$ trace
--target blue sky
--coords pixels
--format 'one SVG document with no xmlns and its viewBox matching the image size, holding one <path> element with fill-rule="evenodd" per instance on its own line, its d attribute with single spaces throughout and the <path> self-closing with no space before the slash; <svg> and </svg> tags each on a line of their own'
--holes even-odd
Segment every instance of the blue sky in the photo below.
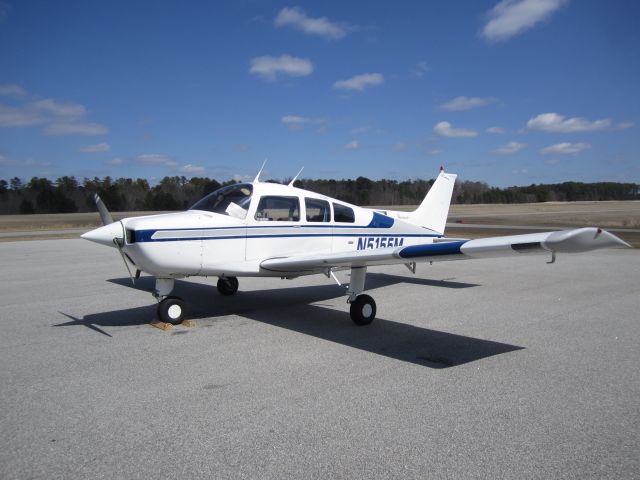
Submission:
<svg viewBox="0 0 640 480">
<path fill-rule="evenodd" d="M 290 178 L 303 166 L 305 178 L 433 178 L 440 165 L 464 178 L 501 186 L 568 181 L 640 181 L 639 135 L 640 107 L 640 1 L 541 0 L 285 2 L 261 1 L 137 1 L 133 2 L 0 0 L 0 178 L 74 175 L 78 177 L 144 177 L 153 182 L 167 175 L 251 178 L 267 157 L 266 177 Z"/>
</svg>

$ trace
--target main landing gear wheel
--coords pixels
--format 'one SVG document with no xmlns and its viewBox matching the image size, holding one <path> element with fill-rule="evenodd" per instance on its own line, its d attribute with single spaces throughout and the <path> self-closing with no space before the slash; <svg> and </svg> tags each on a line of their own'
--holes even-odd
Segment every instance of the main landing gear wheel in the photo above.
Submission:
<svg viewBox="0 0 640 480">
<path fill-rule="evenodd" d="M 228 296 L 233 295 L 237 292 L 239 285 L 238 279 L 235 277 L 220 277 L 217 283 L 217 288 L 219 292 L 223 295 Z"/>
<path fill-rule="evenodd" d="M 369 324 L 374 320 L 376 313 L 376 304 L 372 297 L 365 294 L 357 296 L 354 301 L 351 302 L 350 313 L 351 318 L 355 324 L 360 326 Z"/>
<path fill-rule="evenodd" d="M 181 323 L 184 317 L 185 309 L 185 303 L 181 298 L 169 296 L 162 300 L 158 305 L 157 312 L 159 319 L 163 322 L 177 325 Z"/>
</svg>

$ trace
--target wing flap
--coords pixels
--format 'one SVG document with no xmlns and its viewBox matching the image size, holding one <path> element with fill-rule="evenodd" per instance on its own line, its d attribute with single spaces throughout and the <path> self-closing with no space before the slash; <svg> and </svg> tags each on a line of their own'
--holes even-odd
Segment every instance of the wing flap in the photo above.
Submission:
<svg viewBox="0 0 640 480">
<path fill-rule="evenodd" d="M 310 255 L 274 258 L 265 260 L 259 265 L 265 270 L 281 272 L 293 272 L 322 271 L 329 268 L 389 264 L 398 263 L 396 253 L 400 249 L 396 247 L 373 250 L 359 250 L 357 251 L 323 255 Z"/>
<path fill-rule="evenodd" d="M 402 247 L 385 248 L 372 250 L 360 250 L 324 255 L 310 255 L 274 258 L 264 260 L 260 266 L 265 270 L 281 272 L 297 272 L 324 271 L 330 268 L 400 264 L 418 261 L 424 262 L 429 261 L 439 261 L 465 258 L 460 249 L 465 241 L 434 243 Z"/>
</svg>

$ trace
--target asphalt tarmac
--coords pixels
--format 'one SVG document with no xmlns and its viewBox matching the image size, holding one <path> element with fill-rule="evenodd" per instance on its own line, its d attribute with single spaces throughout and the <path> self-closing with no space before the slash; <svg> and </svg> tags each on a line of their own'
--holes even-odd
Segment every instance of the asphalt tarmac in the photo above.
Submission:
<svg viewBox="0 0 640 480">
<path fill-rule="evenodd" d="M 421 264 L 415 277 L 403 266 L 370 269 L 366 291 L 377 300 L 378 317 L 372 325 L 358 328 L 350 321 L 342 288 L 323 276 L 292 280 L 240 278 L 240 292 L 231 298 L 218 295 L 213 278 L 177 282 L 176 293 L 188 301 L 197 326 L 163 331 L 149 326 L 155 315 L 152 278 L 143 276 L 133 288 L 117 251 L 78 239 L 0 243 L 0 365 L 0 478 L 258 478 L 262 479 L 309 478 L 542 478 L 639 478 L 640 470 L 640 254 L 637 250 L 615 250 L 575 255 L 560 255 L 555 265 L 545 265 L 546 256 Z"/>
</svg>

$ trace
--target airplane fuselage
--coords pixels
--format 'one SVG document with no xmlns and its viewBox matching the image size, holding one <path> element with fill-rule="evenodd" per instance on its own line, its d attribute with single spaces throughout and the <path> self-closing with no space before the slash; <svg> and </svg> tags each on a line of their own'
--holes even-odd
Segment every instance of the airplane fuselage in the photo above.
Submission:
<svg viewBox="0 0 640 480">
<path fill-rule="evenodd" d="M 192 209 L 185 212 L 128 218 L 121 221 L 125 232 L 123 250 L 140 270 L 162 277 L 209 276 L 281 276 L 281 273 L 260 268 L 260 263 L 266 258 L 309 253 L 326 254 L 412 245 L 429 243 L 441 235 L 428 229 L 388 216 L 381 212 L 359 207 L 318 194 L 280 184 L 258 183 L 250 186 L 252 190 L 244 218 L 214 211 L 200 210 L 197 203 Z"/>
</svg>

